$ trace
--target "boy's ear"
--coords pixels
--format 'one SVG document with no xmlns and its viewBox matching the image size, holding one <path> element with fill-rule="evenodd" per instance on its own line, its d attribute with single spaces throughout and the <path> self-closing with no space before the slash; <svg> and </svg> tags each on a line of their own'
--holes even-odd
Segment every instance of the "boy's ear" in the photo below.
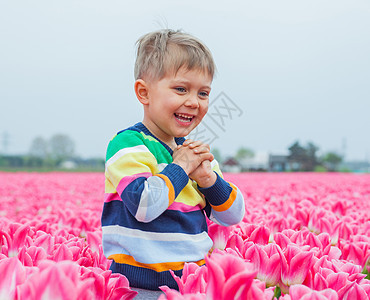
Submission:
<svg viewBox="0 0 370 300">
<path fill-rule="evenodd" d="M 139 79 L 135 81 L 134 88 L 136 95 L 138 99 L 143 105 L 147 105 L 149 102 L 148 91 L 148 87 L 145 81 L 141 79 Z"/>
</svg>

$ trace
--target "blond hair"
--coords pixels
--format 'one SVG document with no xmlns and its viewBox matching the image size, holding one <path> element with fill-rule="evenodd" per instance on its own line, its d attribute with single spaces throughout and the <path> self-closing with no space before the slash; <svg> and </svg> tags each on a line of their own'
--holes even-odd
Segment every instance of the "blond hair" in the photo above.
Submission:
<svg viewBox="0 0 370 300">
<path fill-rule="evenodd" d="M 206 72 L 213 78 L 216 68 L 211 52 L 200 40 L 189 34 L 183 32 L 179 30 L 175 31 L 170 29 L 165 29 L 148 33 L 140 38 L 137 42 L 137 52 L 134 73 L 135 79 L 141 79 L 160 80 L 170 72 L 176 74 L 182 66 L 189 70 L 198 69 L 203 72 Z"/>
</svg>

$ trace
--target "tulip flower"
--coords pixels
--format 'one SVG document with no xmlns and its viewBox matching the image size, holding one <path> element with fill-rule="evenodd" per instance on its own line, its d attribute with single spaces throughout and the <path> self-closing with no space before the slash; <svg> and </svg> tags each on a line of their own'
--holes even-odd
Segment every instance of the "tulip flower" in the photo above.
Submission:
<svg viewBox="0 0 370 300">
<path fill-rule="evenodd" d="M 338 292 L 339 299 L 351 299 L 362 300 L 366 300 L 370 299 L 370 284 L 367 284 L 363 286 L 360 285 L 355 282 L 350 283 L 352 284 L 348 284 L 340 289 Z"/>
<path fill-rule="evenodd" d="M 163 290 L 165 293 L 165 295 L 162 294 L 158 299 L 159 300 L 207 300 L 207 296 L 204 294 L 198 293 L 200 292 L 193 294 L 187 294 L 183 295 L 177 291 L 166 287 L 167 288 L 163 288 Z"/>
<path fill-rule="evenodd" d="M 281 264 L 281 288 L 284 293 L 288 292 L 287 291 L 286 287 L 296 284 L 302 284 L 310 270 L 313 263 L 313 253 L 309 251 L 304 251 L 290 243 L 285 250 L 280 254 Z"/>
<path fill-rule="evenodd" d="M 290 287 L 289 292 L 289 294 L 279 298 L 281 300 L 338 300 L 338 294 L 334 291 L 330 289 L 327 289 L 320 291 L 311 290 L 311 289 L 303 285 L 294 285 Z"/>
<path fill-rule="evenodd" d="M 207 285 L 208 270 L 206 266 L 199 266 L 194 263 L 185 263 L 182 274 L 181 278 L 175 275 L 175 274 L 171 269 L 170 271 L 172 275 L 179 287 L 179 291 L 182 295 L 187 294 L 198 293 L 205 294 Z M 161 289 L 163 291 L 167 294 L 169 288 L 166 286 L 162 286 Z"/>
<path fill-rule="evenodd" d="M 279 246 L 275 244 L 269 244 L 265 246 L 261 246 L 256 244 L 247 249 L 243 256 L 253 264 L 257 273 L 257 278 L 260 280 L 265 282 L 267 286 L 275 286 L 279 281 L 281 277 L 281 267 L 280 254 L 281 250 Z"/>
<path fill-rule="evenodd" d="M 30 228 L 28 225 L 23 225 L 15 223 L 12 223 L 10 227 L 9 226 L 9 231 L 8 233 L 4 231 L 0 230 L 0 246 L 2 246 L 2 240 L 5 239 L 7 243 L 7 253 L 8 257 L 13 257 L 18 255 L 18 250 L 25 244 Z"/>
<path fill-rule="evenodd" d="M 216 300 L 233 299 L 237 300 L 240 299 L 267 299 L 263 291 L 254 283 L 254 279 L 257 273 L 254 269 L 253 265 L 234 255 L 230 255 L 214 252 L 210 257 L 206 257 L 206 262 L 208 270 L 208 281 L 206 293 L 208 299 Z"/>
<path fill-rule="evenodd" d="M 16 299 L 17 295 L 17 286 L 24 283 L 26 279 L 26 270 L 16 256 L 11 258 L 4 258 L 0 260 L 0 272 L 1 276 L 0 285 L 0 299 Z"/>
<path fill-rule="evenodd" d="M 225 248 L 231 231 L 229 227 L 219 225 L 215 223 L 212 223 L 208 228 L 208 233 L 213 242 L 213 246 L 212 249 L 215 249 L 224 250 Z"/>
</svg>

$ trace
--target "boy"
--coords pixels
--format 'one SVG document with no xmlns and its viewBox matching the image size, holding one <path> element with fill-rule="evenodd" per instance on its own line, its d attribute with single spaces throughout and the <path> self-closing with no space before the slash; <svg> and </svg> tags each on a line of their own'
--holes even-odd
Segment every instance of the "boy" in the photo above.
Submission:
<svg viewBox="0 0 370 300">
<path fill-rule="evenodd" d="M 207 226 L 205 214 L 213 221 L 225 226 L 236 224 L 243 219 L 245 208 L 242 194 L 234 185 L 225 181 L 213 156 L 208 145 L 199 141 L 185 140 L 186 136 L 198 125 L 207 112 L 212 80 L 215 70 L 215 66 L 211 53 L 203 43 L 194 37 L 180 31 L 163 30 L 147 34 L 138 40 L 137 56 L 135 66 L 135 92 L 144 109 L 143 121 L 116 134 L 108 145 L 105 177 L 105 200 L 102 218 L 103 246 L 105 255 L 113 260 L 111 270 L 126 275 L 132 287 L 158 291 L 159 286 L 166 285 L 177 290 L 179 288 L 168 270 L 173 270 L 176 275 L 181 276 L 184 262 L 194 262 L 200 265 L 204 265 L 204 257 L 212 247 L 212 242 L 207 233 Z"/>
</svg>

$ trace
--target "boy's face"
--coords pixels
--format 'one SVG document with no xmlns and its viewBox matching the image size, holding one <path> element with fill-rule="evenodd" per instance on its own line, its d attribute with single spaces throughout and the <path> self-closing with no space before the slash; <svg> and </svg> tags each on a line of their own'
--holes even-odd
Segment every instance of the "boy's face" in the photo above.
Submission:
<svg viewBox="0 0 370 300">
<path fill-rule="evenodd" d="M 173 138 L 187 136 L 201 121 L 207 112 L 208 108 L 212 79 L 208 74 L 197 70 L 189 70 L 185 68 L 181 68 L 176 74 L 167 75 L 162 79 L 149 82 L 146 82 L 147 90 L 147 105 L 145 105 L 143 122 L 154 135 L 169 145 L 173 145 Z"/>
</svg>

